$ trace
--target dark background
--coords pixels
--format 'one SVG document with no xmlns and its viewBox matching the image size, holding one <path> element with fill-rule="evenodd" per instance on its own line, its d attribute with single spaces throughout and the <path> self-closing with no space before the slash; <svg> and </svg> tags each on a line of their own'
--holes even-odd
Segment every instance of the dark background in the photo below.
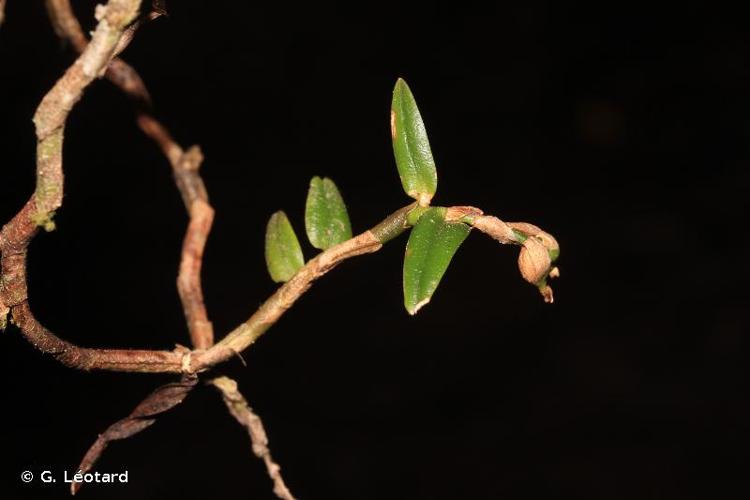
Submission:
<svg viewBox="0 0 750 500">
<path fill-rule="evenodd" d="M 562 250 L 555 305 L 547 306 L 516 270 L 517 252 L 476 233 L 463 246 L 430 305 L 413 318 L 405 313 L 400 290 L 404 235 L 376 254 L 349 261 L 324 278 L 246 354 L 247 368 L 237 360 L 224 365 L 267 424 L 272 449 L 293 492 L 303 499 L 463 499 L 467 498 L 688 499 L 748 498 L 750 433 L 747 374 L 747 188 L 750 184 L 750 37 L 744 15 L 686 1 L 677 8 L 606 2 L 594 8 L 541 1 L 495 7 L 459 2 L 459 6 L 413 8 L 400 3 L 251 6 L 243 2 L 171 1 L 170 16 L 144 26 L 123 56 L 141 73 L 154 98 L 157 113 L 182 145 L 200 144 L 207 158 L 202 171 L 218 218 L 205 255 L 204 280 L 207 304 L 219 337 L 241 322 L 274 290 L 263 263 L 263 232 L 268 215 L 283 207 L 302 238 L 304 201 L 310 176 L 333 177 L 347 201 L 355 230 L 363 230 L 406 203 L 392 158 L 388 122 L 391 89 L 398 75 L 410 82 L 425 120 L 439 172 L 438 205 L 473 204 L 504 219 L 534 222 L 558 237 Z M 30 298 L 39 319 L 63 338 L 84 346 L 169 348 L 188 339 L 174 282 L 186 217 L 165 158 L 134 125 L 131 102 L 108 82 L 95 82 L 68 119 L 65 147 L 66 198 L 54 233 L 39 235 L 30 250 Z M 64 497 L 65 487 L 21 483 L 21 471 L 73 470 L 96 436 L 169 376 L 73 372 L 40 355 L 11 328 L 0 337 L 2 498 Z M 252 455 L 246 433 L 229 416 L 215 391 L 202 387 L 145 433 L 110 446 L 96 470 L 130 472 L 126 486 L 85 485 L 81 499 L 274 498 L 264 468 Z M 0 220 L 7 221 L 34 190 L 34 107 L 73 58 L 50 29 L 41 1 L 10 1 L 0 35 Z M 86 29 L 93 28 L 93 1 L 74 2 Z"/>
</svg>

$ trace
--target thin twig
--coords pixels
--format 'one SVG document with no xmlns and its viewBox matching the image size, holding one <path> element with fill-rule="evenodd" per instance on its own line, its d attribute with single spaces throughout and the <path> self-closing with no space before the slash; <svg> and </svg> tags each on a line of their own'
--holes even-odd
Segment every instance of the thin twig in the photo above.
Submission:
<svg viewBox="0 0 750 500">
<path fill-rule="evenodd" d="M 350 258 L 379 250 L 383 244 L 403 232 L 409 227 L 405 216 L 414 206 L 409 205 L 392 214 L 375 227 L 321 253 L 311 260 L 273 294 L 247 321 L 236 328 L 218 343 L 205 351 L 192 352 L 186 370 L 194 373 L 206 370 L 231 358 L 251 345 L 281 317 L 310 287 L 315 281 L 340 263 Z M 124 363 L 120 360 L 127 351 L 112 351 L 80 348 L 61 340 L 45 330 L 45 334 L 29 336 L 24 323 L 18 325 L 30 341 L 45 352 L 56 354 L 54 347 L 61 344 L 67 349 L 66 356 L 57 358 L 68 366 L 86 369 L 105 369 L 121 371 L 146 371 L 172 373 L 183 372 L 183 356 L 180 352 L 152 351 L 136 351 L 144 354 L 138 363 Z M 84 366 L 74 362 L 79 351 L 88 351 L 87 362 Z M 495 224 L 505 224 L 497 218 Z M 14 308 L 14 319 L 19 322 Z M 54 350 L 46 349 L 47 345 L 51 345 Z M 504 243 L 517 243 L 509 240 Z"/>
<path fill-rule="evenodd" d="M 249 320 L 235 329 L 219 343 L 206 350 L 193 352 L 188 367 L 184 366 L 185 354 L 181 351 L 151 351 L 94 349 L 81 348 L 61 339 L 38 323 L 31 313 L 26 297 L 25 250 L 12 256 L 4 251 L 3 256 L 3 300 L 10 306 L 13 321 L 27 339 L 41 351 L 50 354 L 67 366 L 84 370 L 97 369 L 131 372 L 152 372 L 175 373 L 203 371 L 234 356 L 250 345 L 263 333 L 321 276 L 346 259 L 379 250 L 382 245 L 378 237 L 385 241 L 406 230 L 404 209 L 390 216 L 376 227 L 329 249 L 312 259 L 289 281 L 283 285 L 263 304 Z M 24 299 L 6 300 L 16 294 Z"/>
<path fill-rule="evenodd" d="M 61 339 L 42 326 L 34 317 L 29 308 L 28 301 L 12 307 L 12 318 L 17 327 L 23 332 L 25 338 L 40 351 L 51 355 L 65 366 L 83 370 L 104 370 L 122 372 L 161 373 L 183 373 L 183 360 L 186 356 L 181 350 L 169 351 L 139 350 L 133 349 L 99 349 L 81 348 Z"/>
<path fill-rule="evenodd" d="M 214 212 L 209 203 L 207 193 L 199 172 L 203 157 L 198 146 L 193 146 L 185 151 L 172 137 L 168 130 L 150 112 L 151 100 L 145 84 L 135 69 L 120 59 L 115 57 L 108 67 L 105 76 L 135 102 L 137 107 L 137 122 L 142 131 L 158 145 L 170 163 L 178 187 L 190 219 L 183 244 L 177 284 L 192 343 L 195 349 L 206 349 L 213 345 L 213 327 L 208 317 L 204 302 L 200 273 L 204 248 L 212 226 Z M 89 43 L 73 11 L 69 0 L 46 0 L 46 6 L 52 23 L 57 35 L 68 41 L 80 54 Z M 155 15 L 163 14 L 163 10 L 157 10 Z"/>
<path fill-rule="evenodd" d="M 133 99 L 137 103 L 138 115 L 151 120 L 164 131 L 159 138 L 165 136 L 172 147 L 168 158 L 173 168 L 177 182 L 184 199 L 196 192 L 198 197 L 185 200 L 192 203 L 188 208 L 191 220 L 186 234 L 178 280 L 178 285 L 194 348 L 199 349 L 209 348 L 213 341 L 212 325 L 208 320 L 203 302 L 200 281 L 200 272 L 203 250 L 213 218 L 213 211 L 207 201 L 205 189 L 195 189 L 204 187 L 197 171 L 203 158 L 196 146 L 184 153 L 161 125 L 148 114 L 150 99 L 147 89 L 136 71 L 119 58 L 114 58 L 107 69 L 106 77 Z M 129 416 L 111 425 L 89 448 L 78 468 L 82 474 L 91 469 L 112 440 L 129 438 L 154 423 L 157 415 L 166 412 L 182 401 L 195 386 L 198 378 L 194 375 L 183 375 L 181 382 L 168 384 L 157 389 L 138 405 Z M 67 39 L 79 53 L 84 51 L 88 43 L 74 14 L 68 0 L 47 0 L 46 5 L 55 30 L 63 39 Z M 115 51 L 119 53 L 132 37 L 136 27 L 134 23 L 121 38 Z M 185 352 L 180 352 L 183 371 L 190 358 Z M 83 483 L 71 483 L 71 493 L 75 494 Z M 147 135 L 154 127 L 141 127 Z M 146 125 L 145 121 L 139 119 L 139 125 Z M 46 340 L 50 336 L 42 336 Z"/>
<path fill-rule="evenodd" d="M 77 469 L 82 474 L 88 472 L 95 464 L 111 441 L 125 439 L 144 430 L 155 422 L 157 416 L 170 410 L 177 405 L 181 403 L 195 386 L 198 380 L 196 376 L 184 375 L 180 381 L 166 384 L 158 388 L 140 403 L 135 408 L 128 416 L 109 426 L 96 440 L 85 455 Z M 83 483 L 71 482 L 71 492 L 74 496 Z"/>
<path fill-rule="evenodd" d="M 181 354 L 166 352 L 80 349 L 49 334 L 34 318 L 28 303 L 26 279 L 26 256 L 28 245 L 41 227 L 51 231 L 54 227 L 53 218 L 55 210 L 61 206 L 63 195 L 62 149 L 64 125 L 70 110 L 80 98 L 85 88 L 104 71 L 115 51 L 122 33 L 135 17 L 140 4 L 140 0 L 111 0 L 108 4 L 97 8 L 98 23 L 91 42 L 79 57 L 43 98 L 34 116 L 37 136 L 37 182 L 35 192 L 21 210 L 0 232 L 0 248 L 2 267 L 2 279 L 0 283 L 0 302 L 5 305 L 0 310 L 9 309 L 7 313 L 30 341 L 43 351 L 51 353 L 67 365 L 88 369 L 92 368 L 119 369 L 124 368 L 128 371 L 164 371 L 171 361 L 181 359 Z M 0 317 L 2 324 L 6 316 Z"/>
<path fill-rule="evenodd" d="M 203 158 L 202 154 L 198 146 L 193 146 L 184 151 L 172 137 L 167 128 L 142 108 L 138 114 L 138 124 L 142 131 L 160 147 L 172 166 L 176 184 L 180 192 L 190 220 L 183 243 L 181 260 L 177 281 L 177 285 L 193 344 L 196 349 L 207 349 L 214 344 L 213 326 L 209 320 L 205 306 L 201 281 L 202 258 L 206 242 L 213 223 L 214 211 L 209 202 L 207 192 L 199 171 Z"/>
<path fill-rule="evenodd" d="M 5 6 L 6 0 L 0 0 L 0 26 L 3 23 L 5 15 Z"/>
<path fill-rule="evenodd" d="M 268 445 L 268 439 L 261 418 L 253 412 L 247 401 L 239 391 L 236 381 L 225 376 L 220 376 L 209 381 L 221 392 L 223 400 L 232 416 L 246 429 L 250 437 L 254 454 L 264 461 L 268 474 L 274 485 L 273 491 L 280 498 L 284 500 L 294 500 L 294 497 L 283 480 L 280 467 L 272 458 Z"/>
</svg>

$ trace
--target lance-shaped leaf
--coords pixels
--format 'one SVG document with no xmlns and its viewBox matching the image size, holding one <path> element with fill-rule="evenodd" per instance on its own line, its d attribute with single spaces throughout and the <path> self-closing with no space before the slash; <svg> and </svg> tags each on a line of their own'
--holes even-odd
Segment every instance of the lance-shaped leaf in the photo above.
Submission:
<svg viewBox="0 0 750 500">
<path fill-rule="evenodd" d="M 295 233 L 284 211 L 278 211 L 271 216 L 267 225 L 265 241 L 265 256 L 267 267 L 272 279 L 276 282 L 284 282 L 290 279 L 304 264 L 304 259 L 301 248 Z"/>
<path fill-rule="evenodd" d="M 316 177 L 311 180 L 306 203 L 305 224 L 308 237 L 314 247 L 323 250 L 349 239 L 353 236 L 351 226 L 346 207 L 339 191 L 331 179 Z"/>
<path fill-rule="evenodd" d="M 425 128 L 414 98 L 408 86 L 404 80 L 399 78 L 394 88 L 391 112 L 391 132 L 396 163 L 404 190 L 411 197 L 419 201 L 421 206 L 426 206 L 436 192 L 437 182 L 436 170 Z"/>
<path fill-rule="evenodd" d="M 445 208 L 435 207 L 428 210 L 421 216 L 412 230 L 407 244 L 403 272 L 404 300 L 405 306 L 410 315 L 414 315 L 423 306 L 429 302 L 456 251 L 469 233 L 470 227 L 462 222 L 445 222 Z"/>
</svg>

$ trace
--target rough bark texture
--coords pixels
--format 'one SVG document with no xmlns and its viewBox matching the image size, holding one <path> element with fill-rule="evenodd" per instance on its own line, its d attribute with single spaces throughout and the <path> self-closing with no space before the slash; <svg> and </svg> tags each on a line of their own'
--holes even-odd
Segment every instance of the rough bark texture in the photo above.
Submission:
<svg viewBox="0 0 750 500">
<path fill-rule="evenodd" d="M 224 376 L 215 378 L 210 381 L 220 392 L 229 412 L 247 431 L 251 440 L 253 452 L 259 458 L 263 460 L 269 476 L 273 482 L 273 491 L 280 498 L 284 500 L 295 500 L 282 478 L 280 466 L 273 460 L 268 446 L 269 442 L 262 421 L 259 416 L 255 414 L 245 398 L 239 391 L 236 381 Z"/>
<path fill-rule="evenodd" d="M 160 147 L 171 165 L 177 186 L 180 192 L 190 219 L 184 240 L 181 263 L 177 282 L 178 290 L 186 317 L 192 343 L 196 349 L 206 349 L 213 344 L 213 329 L 204 304 L 200 273 L 204 248 L 213 222 L 213 210 L 209 203 L 207 192 L 199 173 L 203 157 L 198 146 L 192 146 L 186 151 L 174 140 L 168 130 L 150 113 L 151 101 L 150 95 L 142 79 L 132 67 L 119 58 L 113 58 L 106 70 L 105 76 L 131 98 L 137 105 L 137 122 L 142 131 Z M 88 41 L 72 9 L 69 0 L 46 0 L 46 6 L 56 34 L 71 44 L 77 52 L 82 53 L 88 45 Z M 134 36 L 135 26 L 131 26 L 118 43 L 118 53 L 123 47 L 122 39 Z M 157 5 L 146 18 L 152 19 L 164 13 L 163 7 Z"/>
<path fill-rule="evenodd" d="M 5 323 L 7 315 L 11 317 L 25 336 L 38 348 L 53 355 L 67 365 L 84 369 L 98 368 L 117 369 L 125 367 L 127 371 L 155 371 L 170 370 L 171 362 L 179 357 L 167 351 L 148 353 L 144 351 L 80 349 L 60 339 L 44 328 L 35 320 L 28 302 L 26 279 L 26 258 L 28 245 L 41 227 L 47 230 L 54 230 L 53 215 L 62 203 L 63 191 L 62 148 L 65 122 L 70 111 L 88 85 L 105 70 L 114 53 L 123 32 L 137 14 L 140 4 L 139 0 L 112 0 L 105 6 L 98 6 L 96 16 L 99 21 L 91 43 L 44 97 L 34 116 L 37 138 L 37 182 L 34 194 L 14 218 L 0 230 L 0 244 L 2 275 L 0 283 L 0 323 Z"/>
</svg>

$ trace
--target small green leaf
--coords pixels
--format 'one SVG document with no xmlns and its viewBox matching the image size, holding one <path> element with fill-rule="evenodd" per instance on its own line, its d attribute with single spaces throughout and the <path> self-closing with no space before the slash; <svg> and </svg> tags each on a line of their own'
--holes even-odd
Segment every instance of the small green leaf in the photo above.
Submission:
<svg viewBox="0 0 750 500">
<path fill-rule="evenodd" d="M 414 98 L 408 86 L 404 80 L 399 78 L 394 88 L 391 112 L 391 131 L 394 153 L 403 188 L 409 196 L 419 201 L 420 205 L 427 206 L 437 190 L 437 174 L 426 131 Z"/>
<path fill-rule="evenodd" d="M 305 224 L 308 237 L 314 247 L 323 250 L 327 249 L 352 237 L 351 225 L 345 204 L 336 186 L 330 178 L 321 178 L 316 176 L 311 180 L 306 203 Z"/>
<path fill-rule="evenodd" d="M 267 225 L 265 241 L 265 256 L 267 267 L 272 279 L 276 282 L 284 282 L 290 279 L 304 264 L 304 259 L 301 248 L 295 233 L 284 211 L 278 211 L 271 216 Z"/>
<path fill-rule="evenodd" d="M 457 249 L 469 234 L 470 227 L 460 222 L 445 222 L 445 208 L 435 207 L 429 209 L 421 216 L 412 230 L 407 244 L 403 271 L 404 303 L 409 314 L 414 315 L 423 306 L 429 302 Z"/>
</svg>

